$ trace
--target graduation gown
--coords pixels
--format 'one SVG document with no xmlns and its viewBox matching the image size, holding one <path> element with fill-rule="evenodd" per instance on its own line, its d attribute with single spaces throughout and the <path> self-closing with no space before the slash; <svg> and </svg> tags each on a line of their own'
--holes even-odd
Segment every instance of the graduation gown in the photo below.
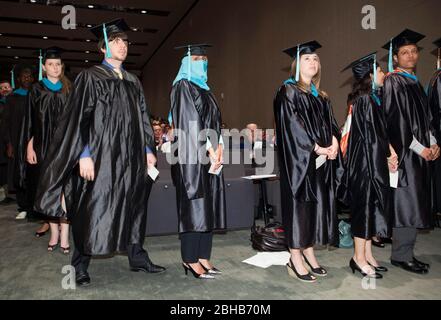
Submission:
<svg viewBox="0 0 441 320">
<path fill-rule="evenodd" d="M 206 139 L 204 135 L 198 140 L 199 133 L 205 129 L 213 129 L 217 134 L 217 139 L 209 139 L 215 151 L 218 146 L 218 140 L 221 133 L 221 115 L 216 100 L 211 92 L 203 89 L 189 81 L 182 79 L 173 86 L 171 93 L 171 111 L 174 128 L 181 130 L 186 133 L 186 150 L 179 150 L 179 137 L 175 140 L 173 149 L 177 148 L 177 152 L 182 158 L 178 163 L 172 166 L 172 175 L 176 191 L 179 227 L 179 232 L 205 232 L 226 228 L 226 205 L 223 172 L 218 175 L 209 174 L 210 164 L 203 164 L 198 161 L 198 150 L 205 150 Z"/>
<path fill-rule="evenodd" d="M 27 96 L 22 95 L 15 93 L 13 93 L 7 97 L 2 123 L 3 121 L 3 139 L 6 144 L 11 143 L 15 157 L 8 159 L 8 187 L 9 191 L 15 190 L 19 185 L 19 179 L 20 175 L 19 170 L 19 164 L 20 148 L 19 144 L 20 138 L 20 133 L 24 122 L 27 103 Z"/>
<path fill-rule="evenodd" d="M 332 145 L 332 136 L 339 137 L 337 124 L 334 118 L 329 100 L 302 91 L 294 84 L 286 84 L 279 88 L 274 101 L 274 112 L 276 124 L 276 134 L 280 171 L 282 218 L 288 246 L 292 248 L 307 248 L 315 244 L 326 245 L 324 244 L 336 245 L 338 241 L 337 220 L 334 194 L 338 179 L 337 174 L 337 167 L 341 167 L 341 157 L 333 161 L 327 161 L 316 171 L 316 160 L 317 156 L 314 149 L 316 143 L 324 148 Z"/>
<path fill-rule="evenodd" d="M 41 170 L 46 173 L 40 179 L 35 202 L 35 209 L 50 216 L 60 216 L 60 195 L 69 184 L 70 179 L 74 177 L 72 197 L 66 200 L 72 205 L 69 217 L 72 223 L 73 236 L 76 248 L 84 255 L 107 255 L 117 252 L 125 252 L 129 244 L 143 244 L 146 228 L 147 201 L 152 181 L 147 175 L 146 146 L 155 151 L 150 118 L 141 84 L 135 76 L 122 69 L 123 77 L 122 81 L 108 66 L 100 65 L 83 71 L 78 75 L 54 136 Z M 89 181 L 79 178 L 76 165 L 86 144 L 90 148 L 95 170 L 95 181 Z"/>
<path fill-rule="evenodd" d="M 390 233 L 390 216 L 389 207 L 390 189 L 389 172 L 387 158 L 390 154 L 384 114 L 377 102 L 370 95 L 366 94 L 356 98 L 352 106 L 352 121 L 345 160 L 345 167 L 344 182 L 341 187 L 346 189 L 347 199 L 351 214 L 351 229 L 354 236 L 359 238 L 370 239 L 374 236 L 388 237 Z"/>
<path fill-rule="evenodd" d="M 46 156 L 54 134 L 58 121 L 59 116 L 64 107 L 66 100 L 66 95 L 59 90 L 55 92 L 49 89 L 41 81 L 34 84 L 29 91 L 25 113 L 25 119 L 22 124 L 20 135 L 17 157 L 19 173 L 18 185 L 26 189 L 30 203 L 33 204 L 36 190 L 40 175 L 40 167 Z M 28 143 L 33 136 L 33 146 L 37 159 L 37 164 L 33 165 L 29 164 L 26 160 L 26 152 Z"/>
<path fill-rule="evenodd" d="M 430 82 L 428 93 L 429 105 L 431 110 L 432 118 L 432 128 L 434 129 L 434 133 L 438 143 L 438 145 L 441 145 L 441 68 L 435 72 Z M 441 158 L 440 158 L 433 162 L 433 209 L 434 213 L 441 212 Z"/>
<path fill-rule="evenodd" d="M 423 88 L 418 81 L 398 72 L 387 74 L 384 82 L 383 99 L 387 125 L 387 130 L 390 143 L 398 155 L 399 167 L 398 188 L 392 188 L 391 195 L 391 208 L 393 223 L 393 227 L 431 228 L 433 224 L 433 218 L 431 212 L 431 181 L 430 164 L 420 156 L 409 148 L 414 136 L 423 146 L 430 147 L 430 112 L 427 97 Z"/>
</svg>

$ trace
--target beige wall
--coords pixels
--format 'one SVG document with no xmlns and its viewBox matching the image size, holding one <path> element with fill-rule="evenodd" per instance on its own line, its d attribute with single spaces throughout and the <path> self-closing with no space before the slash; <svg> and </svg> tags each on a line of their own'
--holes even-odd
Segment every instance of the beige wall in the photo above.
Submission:
<svg viewBox="0 0 441 320">
<path fill-rule="evenodd" d="M 272 127 L 273 123 L 272 101 L 277 88 L 288 76 L 290 58 L 280 51 L 285 48 L 314 39 L 320 42 L 324 47 L 318 51 L 321 58 L 323 73 L 321 87 L 330 95 L 336 116 L 340 124 L 344 121 L 346 109 L 346 97 L 350 90 L 351 72 L 339 73 L 352 60 L 379 49 L 382 67 L 387 68 L 387 51 L 381 48 L 389 39 L 407 27 L 428 36 L 420 43 L 423 48 L 417 74 L 425 86 L 435 67 L 435 57 L 429 53 L 434 49 L 432 42 L 441 36 L 440 20 L 441 0 L 333 0 L 329 1 L 265 0 L 201 0 L 151 60 L 143 71 L 143 82 L 148 102 L 154 115 L 166 117 L 169 109 L 169 94 L 172 82 L 179 68 L 181 58 L 184 53 L 173 50 L 175 45 L 206 42 L 214 45 L 209 52 L 209 63 L 208 82 L 220 105 L 224 120 L 230 128 L 243 128 L 247 122 L 255 122 L 264 127 Z M 362 30 L 361 23 L 362 17 L 361 8 L 367 4 L 374 5 L 377 11 L 377 30 Z"/>
</svg>

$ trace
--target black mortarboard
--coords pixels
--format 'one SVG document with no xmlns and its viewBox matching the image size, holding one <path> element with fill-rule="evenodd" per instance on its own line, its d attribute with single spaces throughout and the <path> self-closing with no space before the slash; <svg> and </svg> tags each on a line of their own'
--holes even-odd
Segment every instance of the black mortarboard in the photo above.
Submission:
<svg viewBox="0 0 441 320">
<path fill-rule="evenodd" d="M 364 78 L 369 74 L 374 72 L 373 67 L 374 63 L 376 63 L 376 53 L 378 52 L 374 52 L 357 60 L 356 60 L 342 70 L 342 72 L 347 70 L 351 68 L 354 76 L 356 80 L 360 80 Z"/>
<path fill-rule="evenodd" d="M 286 49 L 282 51 L 287 54 L 292 58 L 296 58 L 298 47 L 300 55 L 307 54 L 311 54 L 315 52 L 318 49 L 322 47 L 317 41 L 312 41 L 301 44 L 297 45 L 297 46 Z"/>
<path fill-rule="evenodd" d="M 180 46 L 173 48 L 176 50 L 182 49 L 186 49 L 187 51 L 186 55 L 188 55 L 188 51 L 190 51 L 190 55 L 206 56 L 207 54 L 207 48 L 212 47 L 212 45 L 208 44 L 190 44 L 188 45 Z"/>
<path fill-rule="evenodd" d="M 105 25 L 105 29 L 107 34 L 106 36 L 109 37 L 113 34 L 118 33 L 122 33 L 130 29 L 124 19 L 119 18 L 102 24 L 97 25 L 91 28 L 90 29 L 90 30 L 95 36 L 98 40 L 104 39 L 105 38 L 103 25 Z"/>
<path fill-rule="evenodd" d="M 425 35 L 423 35 L 417 32 L 413 31 L 409 29 L 406 29 L 398 35 L 393 38 L 392 39 L 392 47 L 395 53 L 397 52 L 399 48 L 406 45 L 415 44 L 415 45 L 420 41 L 425 38 Z M 390 41 L 382 47 L 385 49 L 388 50 L 390 49 Z"/>
</svg>

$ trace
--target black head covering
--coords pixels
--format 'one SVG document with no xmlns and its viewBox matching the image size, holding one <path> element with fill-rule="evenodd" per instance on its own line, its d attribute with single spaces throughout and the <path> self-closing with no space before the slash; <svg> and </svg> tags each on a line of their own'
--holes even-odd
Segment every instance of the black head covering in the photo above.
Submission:
<svg viewBox="0 0 441 320">
<path fill-rule="evenodd" d="M 175 50 L 186 49 L 186 55 L 188 55 L 188 50 L 190 50 L 190 55 L 205 56 L 207 55 L 207 48 L 212 47 L 212 45 L 208 44 L 188 44 L 190 45 L 185 45 L 176 47 L 174 48 Z"/>
<path fill-rule="evenodd" d="M 406 29 L 398 35 L 393 38 L 392 41 L 393 52 L 396 54 L 401 47 L 406 45 L 410 45 L 412 44 L 417 45 L 418 42 L 425 38 L 425 35 L 423 35 L 419 33 L 409 29 Z M 390 41 L 382 47 L 385 49 L 388 50 L 390 49 Z"/>
<path fill-rule="evenodd" d="M 371 73 L 373 73 L 373 66 L 376 56 L 377 51 L 372 53 L 357 60 L 356 60 L 342 70 L 342 72 L 351 68 L 355 79 L 360 80 L 364 78 Z"/>
<path fill-rule="evenodd" d="M 107 37 L 109 37 L 113 34 L 120 33 L 122 33 L 130 29 L 124 19 L 119 18 L 105 23 L 104 22 L 107 34 Z M 90 30 L 95 36 L 98 40 L 100 40 L 104 39 L 103 24 L 99 24 L 91 28 Z"/>
<path fill-rule="evenodd" d="M 315 53 L 316 50 L 322 47 L 318 42 L 314 40 L 315 41 L 311 41 L 301 44 L 297 45 L 293 47 L 283 50 L 284 53 L 288 54 L 291 58 L 296 58 L 297 54 L 298 47 L 300 47 L 299 52 L 300 50 L 300 55 L 306 54 L 310 54 Z"/>
</svg>

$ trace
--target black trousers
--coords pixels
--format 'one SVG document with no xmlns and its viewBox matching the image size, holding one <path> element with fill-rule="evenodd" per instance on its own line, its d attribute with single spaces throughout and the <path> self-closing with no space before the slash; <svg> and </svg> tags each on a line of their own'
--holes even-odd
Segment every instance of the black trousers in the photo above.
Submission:
<svg viewBox="0 0 441 320">
<path fill-rule="evenodd" d="M 138 244 L 133 244 L 128 246 L 128 252 L 127 250 L 128 255 L 129 265 L 132 267 L 140 267 L 145 266 L 151 263 L 150 259 L 147 252 L 143 249 L 142 245 Z M 75 248 L 70 265 L 74 266 L 76 272 L 82 271 L 86 272 L 90 264 L 91 256 L 83 254 L 76 248 Z"/>
<path fill-rule="evenodd" d="M 212 232 L 188 232 L 180 234 L 181 246 L 181 254 L 183 262 L 188 263 L 196 263 L 200 259 L 205 259 L 209 260 L 211 256 L 213 235 Z"/>
<path fill-rule="evenodd" d="M 416 241 L 417 235 L 417 228 L 405 227 L 403 228 L 393 228 L 393 234 L 391 259 L 396 261 L 405 262 L 412 261 L 414 254 L 414 249 Z"/>
</svg>

